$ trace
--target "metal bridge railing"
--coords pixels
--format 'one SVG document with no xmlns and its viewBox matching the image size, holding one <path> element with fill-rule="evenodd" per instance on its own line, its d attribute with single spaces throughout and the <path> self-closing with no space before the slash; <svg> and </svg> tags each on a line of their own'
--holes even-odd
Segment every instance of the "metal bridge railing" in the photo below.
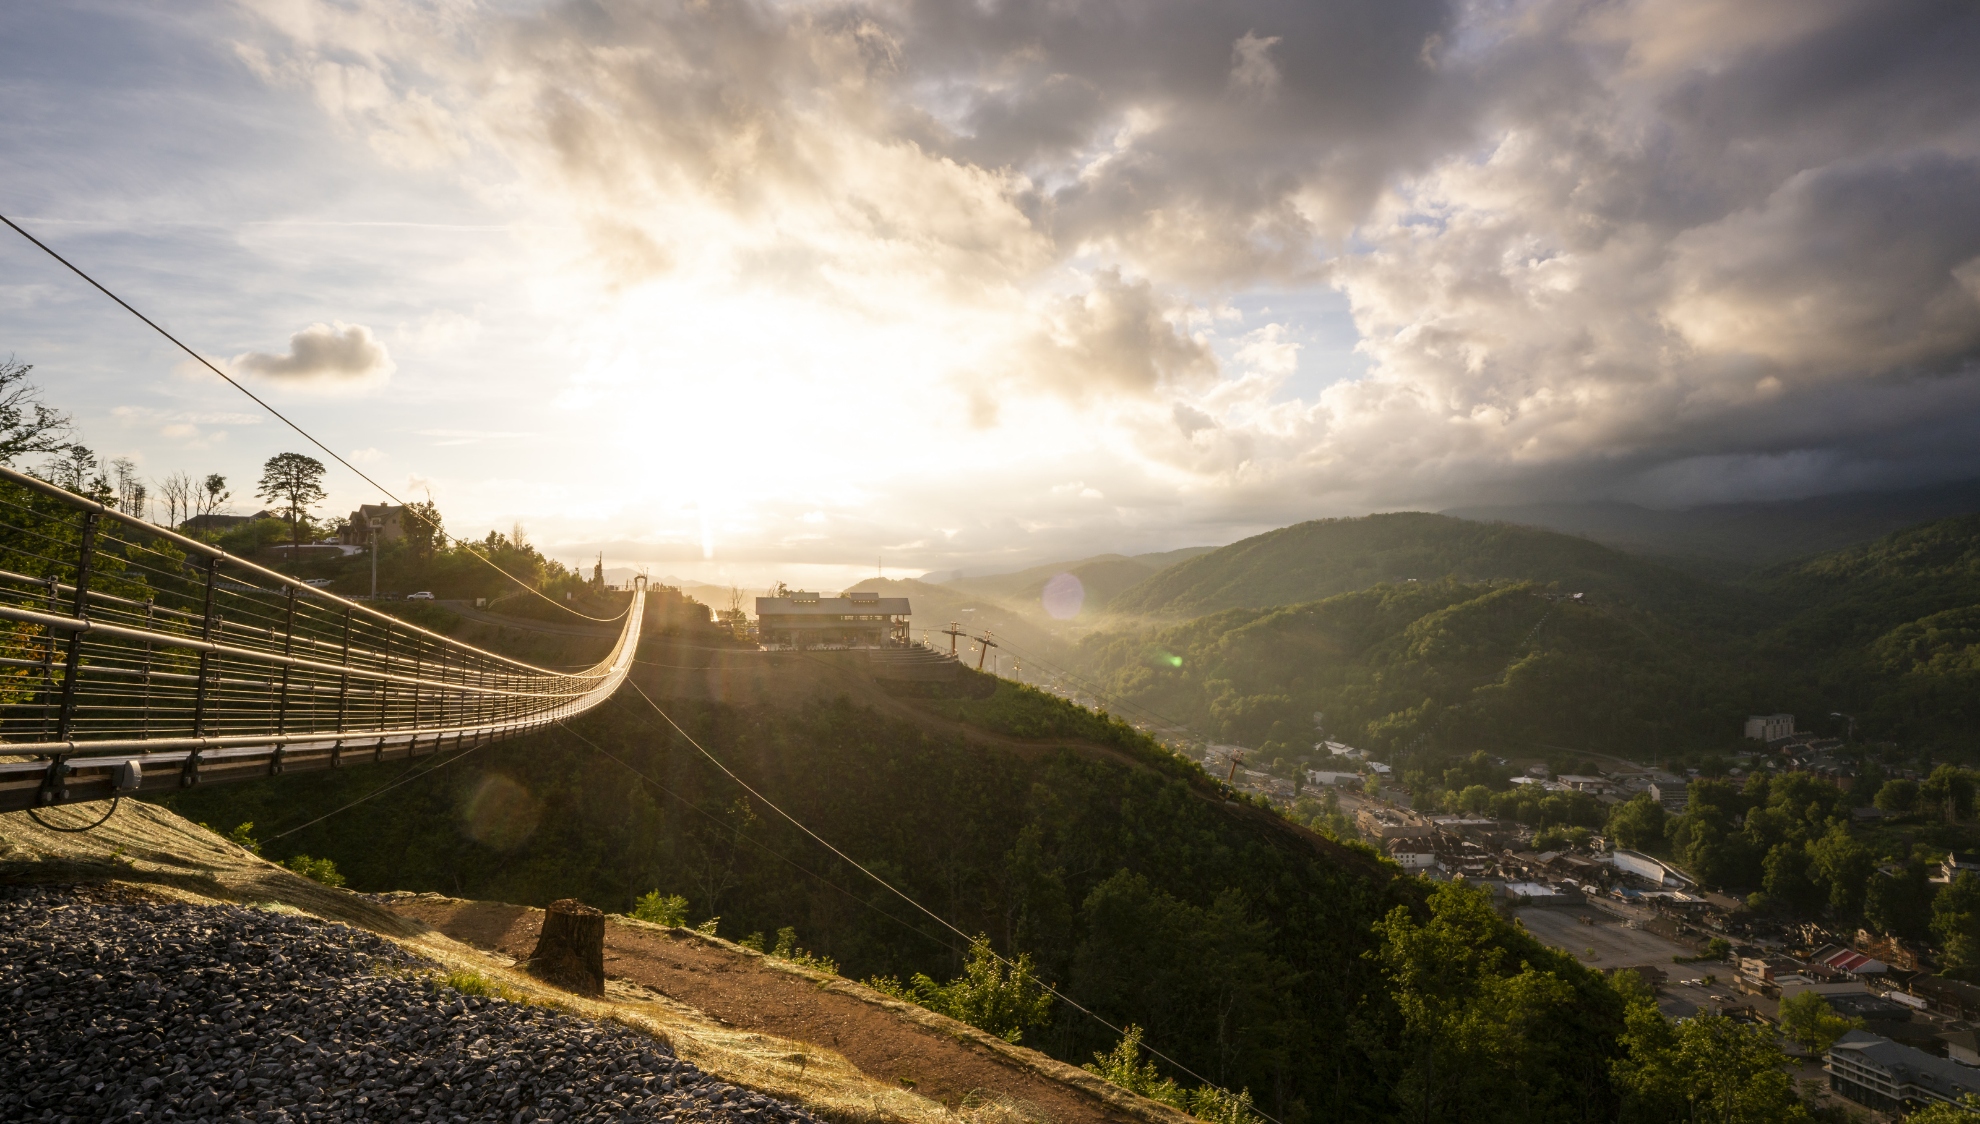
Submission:
<svg viewBox="0 0 1980 1124">
<path fill-rule="evenodd" d="M 578 674 L 547 670 L 458 642 L 8 468 L 0 471 L 0 811 L 432 752 L 510 735 L 567 719 L 606 699 L 624 679 L 639 639 L 645 596 L 634 591 L 617 645 L 601 663 Z"/>
</svg>

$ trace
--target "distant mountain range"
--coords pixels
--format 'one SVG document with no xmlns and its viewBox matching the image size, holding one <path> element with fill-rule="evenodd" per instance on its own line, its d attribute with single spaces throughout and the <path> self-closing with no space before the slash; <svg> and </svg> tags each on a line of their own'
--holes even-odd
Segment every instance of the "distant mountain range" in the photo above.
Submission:
<svg viewBox="0 0 1980 1124">
<path fill-rule="evenodd" d="M 1442 513 L 1465 519 L 1529 525 L 1577 535 L 1626 551 L 1663 558 L 1698 572 L 1724 577 L 1873 540 L 1911 525 L 1980 511 L 1980 479 L 1901 490 L 1833 495 L 1790 501 L 1707 505 L 1680 510 L 1658 510 L 1620 502 L 1532 504 L 1451 508 Z"/>
<path fill-rule="evenodd" d="M 1980 736 L 1980 515 L 1934 520 L 1838 551 L 1753 571 L 1736 582 L 1716 582 L 1593 541 L 1529 526 L 1408 513 L 1304 523 L 1254 537 L 1176 565 L 1116 594 L 1106 629 L 1083 638 L 1074 662 L 1116 697 L 1180 721 L 1202 735 L 1296 755 L 1323 730 L 1424 766 L 1483 746 L 1501 752 L 1622 753 L 1639 759 L 1740 747 L 1739 719 L 1747 712 L 1790 711 L 1824 731 L 1855 715 L 1859 733 L 1909 747 L 1970 750 Z"/>
<path fill-rule="evenodd" d="M 1380 584 L 1449 579 L 1470 582 L 1530 581 L 1560 584 L 1562 591 L 1601 594 L 1605 600 L 1676 610 L 1719 605 L 1727 599 L 1716 585 L 1668 566 L 1609 548 L 1581 537 L 1512 524 L 1477 522 L 1430 513 L 1392 513 L 1348 519 L 1317 520 L 1271 531 L 1186 560 L 1113 595 L 1108 605 L 1114 616 L 1180 619 L 1236 608 L 1262 608 L 1314 601 Z"/>
</svg>

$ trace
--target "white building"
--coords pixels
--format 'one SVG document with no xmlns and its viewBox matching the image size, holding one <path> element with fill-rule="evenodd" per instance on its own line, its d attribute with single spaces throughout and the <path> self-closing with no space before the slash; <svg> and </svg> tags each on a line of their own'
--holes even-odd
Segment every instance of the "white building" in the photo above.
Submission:
<svg viewBox="0 0 1980 1124">
<path fill-rule="evenodd" d="M 1611 855 L 1609 861 L 1619 870 L 1636 875 L 1660 886 L 1678 887 L 1695 885 L 1691 879 L 1659 860 L 1632 850 L 1617 848 Z"/>
<path fill-rule="evenodd" d="M 1770 715 L 1754 715 L 1747 717 L 1744 737 L 1769 743 L 1790 738 L 1795 734 L 1795 723 L 1793 714 L 1778 713 Z"/>
<path fill-rule="evenodd" d="M 1360 773 L 1317 770 L 1307 770 L 1306 775 L 1308 784 L 1338 786 L 1336 785 L 1355 786 L 1364 782 Z"/>
</svg>

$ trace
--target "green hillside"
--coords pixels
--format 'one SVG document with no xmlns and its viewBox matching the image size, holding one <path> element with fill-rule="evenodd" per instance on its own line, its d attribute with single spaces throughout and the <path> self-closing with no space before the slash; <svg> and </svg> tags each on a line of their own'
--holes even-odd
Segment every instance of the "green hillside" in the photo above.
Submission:
<svg viewBox="0 0 1980 1124">
<path fill-rule="evenodd" d="M 1261 1108 L 1288 1124 L 1345 1119 L 1585 1120 L 1614 1118 L 1625 1095 L 1608 1066 L 1621 1052 L 1626 997 L 1567 955 L 1545 948 L 1494 914 L 1474 892 L 1399 877 L 1364 853 L 1319 840 L 1249 806 L 1223 803 L 1195 768 L 1117 724 L 1108 736 L 1122 753 L 1005 751 L 851 704 L 822 698 L 775 709 L 671 702 L 675 717 L 769 798 L 965 931 L 986 933 L 1001 951 L 1031 954 L 1043 977 L 1113 1022 L 1145 1027 L 1149 1041 L 1217 1083 L 1250 1090 Z M 794 925 L 804 945 L 836 960 L 847 976 L 959 975 L 964 950 L 735 786 L 624 694 L 574 730 L 654 779 L 650 785 L 561 730 L 506 743 L 283 839 L 270 855 L 332 857 L 359 890 L 412 889 L 528 904 L 572 895 L 616 911 L 650 889 L 687 897 L 693 922 L 719 914 L 720 932 L 733 938 Z M 224 828 L 251 819 L 264 837 L 376 791 L 396 770 L 357 770 L 191 790 L 167 801 L 177 812 Z M 1048 1024 L 1025 1031 L 1023 1042 L 1078 1064 L 1115 1045 L 1113 1033 L 1062 1003 Z M 1030 707 L 1045 727 L 1067 704 L 1006 684 L 1004 710 Z M 1458 1093 L 1476 1102 L 1459 1117 L 1435 1109 Z M 1414 1014 L 1428 1005 L 1444 1013 L 1428 1024 Z"/>
<path fill-rule="evenodd" d="M 1096 635 L 1082 644 L 1082 659 L 1116 695 L 1180 721 L 1206 736 L 1278 752 L 1304 752 L 1318 734 L 1314 714 L 1323 714 L 1325 732 L 1394 757 L 1469 753 L 1480 748 L 1531 755 L 1555 750 L 1653 755 L 1736 742 L 1740 720 L 1765 687 L 1736 658 L 1725 637 L 1676 627 L 1656 614 L 1594 597 L 1577 602 L 1532 583 L 1498 585 L 1447 580 L 1388 584 L 1286 608 L 1229 610 L 1150 632 Z"/>
<path fill-rule="evenodd" d="M 1115 615 L 1178 619 L 1235 608 L 1258 608 L 1298 604 L 1387 583 L 1452 579 L 1464 582 L 1538 581 L 1613 601 L 1690 615 L 1737 612 L 1741 602 L 1722 588 L 1661 565 L 1576 537 L 1528 527 L 1474 522 L 1426 513 L 1392 513 L 1358 518 L 1317 520 L 1272 531 L 1185 561 L 1116 595 L 1109 605 Z"/>
<path fill-rule="evenodd" d="M 1872 543 L 1764 572 L 1752 584 L 1792 611 L 1760 641 L 1773 658 L 1807 660 L 1832 708 L 1856 715 L 1861 729 L 1926 747 L 1963 749 L 1980 741 L 1980 698 L 1980 516 L 1964 516 L 1915 526 Z"/>
<path fill-rule="evenodd" d="M 1908 749 L 1967 754 L 1980 737 L 1980 516 L 1948 519 L 1905 530 L 1871 544 L 1777 568 L 1740 587 L 1716 587 L 1583 541 L 1520 528 L 1469 524 L 1441 517 L 1388 517 L 1292 527 L 1195 560 L 1121 597 L 1150 594 L 1166 582 L 1179 602 L 1219 588 L 1257 597 L 1298 583 L 1263 571 L 1268 558 L 1296 556 L 1301 541 L 1320 544 L 1336 578 L 1375 574 L 1379 559 L 1432 559 L 1441 567 L 1459 543 L 1483 544 L 1479 558 L 1449 563 L 1460 572 L 1524 583 L 1449 579 L 1386 583 L 1305 603 L 1214 612 L 1183 623 L 1088 636 L 1080 648 L 1081 664 L 1118 697 L 1184 723 L 1204 736 L 1292 752 L 1314 741 L 1316 711 L 1331 735 L 1426 765 L 1479 748 L 1536 755 L 1611 753 L 1638 758 L 1706 755 L 1739 747 L 1740 718 L 1748 712 L 1785 710 L 1802 716 L 1802 727 L 1828 728 L 1832 710 L 1854 715 L 1863 737 L 1897 740 Z M 1323 580 L 1322 567 L 1309 566 L 1307 581 Z"/>
</svg>

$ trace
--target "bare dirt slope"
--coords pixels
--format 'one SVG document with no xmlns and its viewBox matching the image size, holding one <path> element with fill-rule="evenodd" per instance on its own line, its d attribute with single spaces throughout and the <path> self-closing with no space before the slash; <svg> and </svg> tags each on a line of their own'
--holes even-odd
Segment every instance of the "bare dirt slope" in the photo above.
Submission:
<svg viewBox="0 0 1980 1124">
<path fill-rule="evenodd" d="M 520 907 L 404 894 L 381 900 L 317 885 L 155 805 L 125 800 L 102 826 L 80 834 L 51 830 L 23 812 L 0 814 L 0 883 L 102 884 L 195 904 L 224 902 L 309 915 L 383 935 L 446 970 L 469 970 L 494 981 L 520 998 L 635 1027 L 668 1041 L 681 1057 L 725 1080 L 799 1103 L 830 1119 L 855 1124 L 1186 1124 L 1189 1118 L 1045 1057 L 843 980 L 692 933 L 615 918 L 608 928 L 608 985 L 602 1001 L 557 991 L 520 971 L 515 960 L 532 949 L 542 913 Z M 42 818 L 53 827 L 82 827 L 101 816 L 106 805 L 96 802 L 50 810 Z"/>
<path fill-rule="evenodd" d="M 614 917 L 608 919 L 605 953 L 607 975 L 659 993 L 737 1029 L 771 1034 L 831 1048 L 873 1080 L 906 1088 L 951 1108 L 996 1101 L 1028 1118 L 1070 1124 L 1151 1122 L 1171 1115 L 1080 1070 L 851 982 L 694 932 Z M 399 915 L 420 920 L 467 944 L 520 959 L 530 955 L 542 923 L 542 911 L 518 906 L 460 900 L 427 894 L 396 896 L 388 904 Z"/>
</svg>

